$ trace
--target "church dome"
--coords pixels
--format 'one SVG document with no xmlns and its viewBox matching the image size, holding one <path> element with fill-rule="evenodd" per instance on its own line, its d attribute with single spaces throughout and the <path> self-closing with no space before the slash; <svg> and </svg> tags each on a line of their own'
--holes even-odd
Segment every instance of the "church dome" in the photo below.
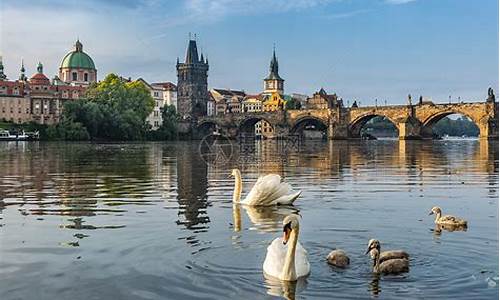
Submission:
<svg viewBox="0 0 500 300">
<path fill-rule="evenodd" d="M 87 69 L 95 70 L 95 66 L 93 61 L 91 57 L 82 50 L 83 46 L 79 40 L 75 44 L 75 48 L 70 52 L 65 55 L 61 63 L 60 68 L 64 68 Z"/>
</svg>

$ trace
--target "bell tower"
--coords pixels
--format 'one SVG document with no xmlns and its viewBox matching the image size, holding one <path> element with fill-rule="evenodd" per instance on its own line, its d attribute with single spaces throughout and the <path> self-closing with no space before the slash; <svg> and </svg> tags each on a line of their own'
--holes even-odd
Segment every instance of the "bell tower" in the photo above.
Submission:
<svg viewBox="0 0 500 300">
<path fill-rule="evenodd" d="M 273 49 L 273 56 L 270 63 L 270 72 L 268 76 L 264 79 L 264 93 L 268 93 L 269 94 L 277 92 L 277 93 L 282 94 L 284 93 L 284 79 L 283 79 L 279 76 L 278 69 L 279 68 L 278 63 L 275 52 L 275 49 Z"/>
</svg>

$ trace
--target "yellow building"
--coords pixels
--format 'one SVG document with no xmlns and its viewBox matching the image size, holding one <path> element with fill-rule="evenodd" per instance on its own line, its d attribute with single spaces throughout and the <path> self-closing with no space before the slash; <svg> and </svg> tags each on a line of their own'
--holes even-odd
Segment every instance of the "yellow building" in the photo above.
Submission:
<svg viewBox="0 0 500 300">
<path fill-rule="evenodd" d="M 262 106 L 262 110 L 266 112 L 273 111 L 283 110 L 285 109 L 286 101 L 281 94 L 277 92 L 273 92 L 266 98 L 265 99 Z"/>
</svg>

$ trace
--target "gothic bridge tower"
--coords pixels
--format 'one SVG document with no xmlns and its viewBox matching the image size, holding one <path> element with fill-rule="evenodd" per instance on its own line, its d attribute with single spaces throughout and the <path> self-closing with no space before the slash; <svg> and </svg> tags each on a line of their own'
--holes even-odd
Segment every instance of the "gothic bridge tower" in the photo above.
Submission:
<svg viewBox="0 0 500 300">
<path fill-rule="evenodd" d="M 189 42 L 186 55 L 185 62 L 181 63 L 177 59 L 177 75 L 178 79 L 177 84 L 177 90 L 178 112 L 184 120 L 195 118 L 206 115 L 207 106 L 207 102 L 209 98 L 207 82 L 209 69 L 208 60 L 204 58 L 202 53 L 199 57 L 196 42 L 197 41 L 189 39 Z"/>
</svg>

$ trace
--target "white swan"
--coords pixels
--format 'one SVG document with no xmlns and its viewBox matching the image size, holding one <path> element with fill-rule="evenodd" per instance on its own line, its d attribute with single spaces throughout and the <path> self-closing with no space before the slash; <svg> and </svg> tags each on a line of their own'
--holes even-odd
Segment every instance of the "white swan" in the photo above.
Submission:
<svg viewBox="0 0 500 300">
<path fill-rule="evenodd" d="M 264 273 L 275 278 L 286 281 L 294 281 L 301 277 L 306 276 L 310 273 L 310 265 L 307 256 L 307 252 L 298 241 L 299 231 L 299 220 L 297 215 L 288 215 L 283 221 L 283 239 L 277 238 L 268 246 L 265 260 L 263 266 Z"/>
<path fill-rule="evenodd" d="M 265 176 L 259 177 L 252 189 L 243 201 L 240 202 L 242 190 L 242 180 L 240 171 L 237 169 L 233 169 L 231 175 L 235 177 L 235 184 L 233 196 L 233 202 L 253 206 L 262 206 L 283 205 L 292 204 L 300 195 L 302 191 L 294 192 L 289 184 L 281 181 L 281 176 L 274 174 L 270 174 Z"/>
</svg>

